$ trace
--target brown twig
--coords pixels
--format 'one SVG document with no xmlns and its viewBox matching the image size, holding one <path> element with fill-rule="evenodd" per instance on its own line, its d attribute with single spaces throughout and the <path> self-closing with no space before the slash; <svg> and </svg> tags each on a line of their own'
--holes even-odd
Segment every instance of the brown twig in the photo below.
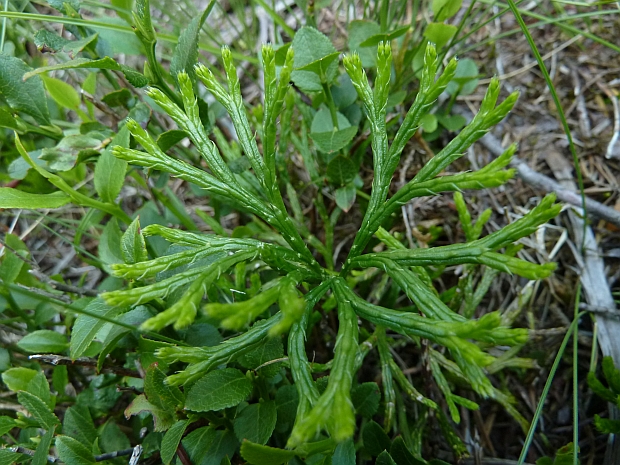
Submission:
<svg viewBox="0 0 620 465">
<path fill-rule="evenodd" d="M 97 369 L 97 361 L 89 358 L 83 357 L 73 360 L 71 358 L 63 356 L 51 354 L 36 354 L 29 357 L 32 360 L 57 366 L 59 365 L 72 366 L 81 366 L 93 368 Z M 136 378 L 141 378 L 140 374 L 136 371 L 117 366 L 102 366 L 102 371 L 110 372 L 118 375 Z"/>
</svg>

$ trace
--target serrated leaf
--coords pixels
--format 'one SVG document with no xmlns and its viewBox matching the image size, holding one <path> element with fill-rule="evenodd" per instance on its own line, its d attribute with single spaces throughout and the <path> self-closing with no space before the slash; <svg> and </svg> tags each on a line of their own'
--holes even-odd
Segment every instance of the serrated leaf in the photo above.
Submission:
<svg viewBox="0 0 620 465">
<path fill-rule="evenodd" d="M 51 428 L 41 437 L 41 441 L 37 447 L 31 463 L 31 465 L 47 465 L 48 459 L 48 455 L 52 440 L 54 436 L 55 428 Z"/>
<path fill-rule="evenodd" d="M 448 43 L 457 32 L 457 27 L 455 26 L 442 23 L 435 22 L 427 25 L 424 35 L 430 42 L 433 42 L 438 50 Z"/>
<path fill-rule="evenodd" d="M 124 160 L 115 157 L 112 153 L 112 148 L 116 146 L 129 147 L 129 132 L 126 126 L 123 126 L 115 136 L 111 142 L 101 154 L 95 167 L 94 178 L 94 182 L 95 188 L 100 197 L 104 202 L 113 203 L 120 192 L 125 181 L 125 174 L 127 170 L 128 163 Z"/>
<path fill-rule="evenodd" d="M 254 369 L 266 363 L 283 357 L 283 346 L 281 337 L 272 337 L 266 339 L 254 349 L 238 359 L 238 361 L 244 368 Z M 280 369 L 280 365 L 276 363 L 260 368 L 259 373 L 266 378 L 270 378 L 276 375 Z"/>
<path fill-rule="evenodd" d="M 136 218 L 130 225 L 122 236 L 121 243 L 121 250 L 125 263 L 132 264 L 148 260 L 148 256 L 144 237 L 140 230 L 139 218 Z"/>
<path fill-rule="evenodd" d="M 334 452 L 331 458 L 331 465 L 355 465 L 356 463 L 355 445 L 351 439 L 340 443 L 339 443 Z"/>
<path fill-rule="evenodd" d="M 83 355 L 90 345 L 99 331 L 107 322 L 94 316 L 84 315 L 79 315 L 74 323 L 71 335 L 70 348 L 71 359 L 75 359 Z M 114 307 L 107 305 L 102 299 L 98 298 L 91 301 L 85 308 L 88 312 L 96 314 L 108 318 L 113 318 L 126 310 L 124 307 Z"/>
<path fill-rule="evenodd" d="M 65 336 L 55 331 L 49 330 L 38 330 L 24 336 L 16 345 L 27 352 L 36 353 L 49 353 L 56 354 L 64 352 L 69 345 Z"/>
<path fill-rule="evenodd" d="M 354 183 L 350 183 L 346 185 L 335 190 L 335 195 L 336 203 L 340 209 L 347 213 L 353 205 L 355 201 L 356 197 L 356 189 Z"/>
<path fill-rule="evenodd" d="M 595 415 L 594 419 L 594 423 L 597 430 L 603 433 L 608 434 L 620 434 L 620 420 L 614 420 L 610 419 L 602 418 L 598 415 Z"/>
<path fill-rule="evenodd" d="M 225 456 L 232 457 L 235 452 L 238 448 L 239 444 L 233 432 L 229 430 L 217 430 L 206 457 L 200 465 L 221 465 L 222 460 Z"/>
<path fill-rule="evenodd" d="M 71 110 L 77 110 L 79 107 L 82 100 L 76 90 L 72 86 L 65 82 L 55 78 L 53 78 L 43 75 L 41 77 L 49 94 L 58 105 Z"/>
<path fill-rule="evenodd" d="M 30 379 L 25 390 L 26 391 L 42 400 L 50 409 L 53 409 L 56 400 L 52 397 L 48 381 L 43 372 L 38 372 L 32 379 Z"/>
<path fill-rule="evenodd" d="M 115 451 L 128 449 L 131 447 L 131 443 L 127 437 L 121 430 L 113 419 L 110 419 L 98 429 L 98 437 L 101 450 L 106 453 Z"/>
<path fill-rule="evenodd" d="M 355 387 L 351 393 L 351 399 L 357 414 L 369 419 L 377 412 L 381 397 L 381 393 L 377 384 L 373 382 L 366 382 Z"/>
<path fill-rule="evenodd" d="M 246 440 L 263 445 L 269 440 L 275 428 L 277 417 L 276 405 L 275 401 L 267 401 L 249 405 L 243 409 L 234 422 L 234 430 L 237 437 L 240 441 Z"/>
<path fill-rule="evenodd" d="M 26 192 L 13 188 L 6 188 L 0 188 L 0 208 L 16 208 L 32 210 L 39 209 L 55 209 L 63 206 L 70 202 L 70 198 L 61 191 L 48 194 L 35 194 Z"/>
<path fill-rule="evenodd" d="M 59 419 L 55 416 L 43 400 L 28 392 L 24 391 L 20 391 L 18 394 L 18 400 L 21 405 L 25 407 L 41 426 L 46 429 L 50 429 L 60 423 Z"/>
<path fill-rule="evenodd" d="M 152 363 L 146 370 L 146 375 L 145 379 L 144 390 L 149 402 L 161 409 L 174 413 L 176 409 L 182 407 L 185 402 L 185 396 L 177 386 L 168 385 L 165 381 L 166 375 L 159 367 L 157 363 Z"/>
<path fill-rule="evenodd" d="M 55 445 L 60 459 L 67 465 L 84 465 L 96 463 L 94 456 L 88 448 L 87 448 L 78 441 L 68 436 L 60 435 L 56 437 Z"/>
<path fill-rule="evenodd" d="M 175 422 L 175 418 L 173 414 L 167 411 L 157 407 L 148 401 L 144 394 L 142 394 L 137 396 L 125 410 L 124 414 L 126 418 L 136 415 L 142 412 L 150 412 L 154 419 L 154 428 L 156 432 L 165 431 L 171 427 Z"/>
<path fill-rule="evenodd" d="M 365 450 L 372 456 L 378 456 L 385 450 L 390 450 L 390 439 L 380 425 L 373 421 L 369 421 L 364 427 L 362 431 L 362 437 Z"/>
<path fill-rule="evenodd" d="M 160 452 L 162 461 L 165 465 L 169 465 L 177 451 L 178 446 L 185 431 L 189 423 L 189 420 L 180 420 L 175 423 L 165 434 L 162 440 Z"/>
<path fill-rule="evenodd" d="M 94 44 L 98 38 L 98 34 L 96 33 L 83 39 L 73 41 L 65 39 L 53 32 L 43 29 L 39 29 L 34 36 L 34 43 L 40 51 L 44 53 L 53 52 L 67 52 L 71 59 L 91 44 Z"/>
<path fill-rule="evenodd" d="M 89 449 L 97 438 L 97 432 L 87 407 L 78 405 L 75 405 L 66 410 L 63 422 L 63 434 L 64 434 L 77 440 Z"/>
<path fill-rule="evenodd" d="M 10 451 L 12 450 L 2 448 L 0 451 L 0 465 L 13 465 L 16 463 L 21 463 L 27 457 L 25 454 L 21 454 Z"/>
<path fill-rule="evenodd" d="M 13 418 L 6 416 L 0 416 L 0 436 L 4 435 L 10 431 L 16 426 L 16 422 Z"/>
<path fill-rule="evenodd" d="M 190 457 L 193 464 L 203 464 L 216 435 L 216 431 L 214 427 L 210 426 L 206 426 L 197 429 L 188 434 L 182 441 L 183 446 Z"/>
<path fill-rule="evenodd" d="M 170 72 L 178 87 L 178 73 L 185 71 L 194 85 L 196 80 L 194 69 L 198 56 L 198 44 L 200 35 L 200 31 L 206 19 L 215 5 L 215 0 L 211 1 L 200 16 L 193 18 L 187 26 L 183 30 L 179 37 L 170 65 Z"/>
<path fill-rule="evenodd" d="M 280 449 L 258 444 L 256 444 L 246 440 L 242 443 L 240 452 L 242 457 L 250 464 L 255 465 L 281 465 L 287 462 L 296 455 L 294 451 L 290 450 Z"/>
<path fill-rule="evenodd" d="M 305 26 L 297 31 L 291 45 L 295 53 L 294 58 L 294 68 L 297 69 L 337 52 L 329 38 L 316 29 L 308 26 Z M 318 92 L 322 91 L 321 79 L 318 75 L 311 71 L 299 71 L 297 70 L 292 72 L 291 77 L 295 84 L 304 92 Z M 327 67 L 325 75 L 325 82 L 330 83 L 337 77 L 337 63 L 334 61 Z"/>
<path fill-rule="evenodd" d="M 462 0 L 432 0 L 432 8 L 434 15 L 434 19 L 439 22 L 444 21 L 449 18 L 455 15 L 460 9 L 462 4 Z"/>
<path fill-rule="evenodd" d="M 2 374 L 2 381 L 11 391 L 15 392 L 28 390 L 28 386 L 31 380 L 40 373 L 35 370 L 23 367 L 16 367 L 9 369 Z"/>
<path fill-rule="evenodd" d="M 33 77 L 39 74 L 54 70 L 75 69 L 106 69 L 110 70 L 121 71 L 132 85 L 136 87 L 143 87 L 149 84 L 149 80 L 144 75 L 124 65 L 120 65 L 113 59 L 108 56 L 98 59 L 77 58 L 66 62 L 39 68 L 23 73 L 23 79 L 27 82 Z"/>
<path fill-rule="evenodd" d="M 0 54 L 0 94 L 13 110 L 23 112 L 33 117 L 39 124 L 46 125 L 51 125 L 47 102 L 42 80 L 39 78 L 27 81 L 22 80 L 25 74 L 33 70 L 25 62 L 15 57 Z"/>
<path fill-rule="evenodd" d="M 290 429 L 295 421 L 299 400 L 299 395 L 297 389 L 294 385 L 284 385 L 277 390 L 275 398 L 277 411 L 277 423 L 278 431 L 280 431 L 282 426 L 285 429 Z"/>
<path fill-rule="evenodd" d="M 205 411 L 216 411 L 237 405 L 248 397 L 252 390 L 252 383 L 238 370 L 231 368 L 220 369 L 207 374 L 196 382 L 189 391 L 186 397 L 186 409 L 200 412 Z"/>
</svg>

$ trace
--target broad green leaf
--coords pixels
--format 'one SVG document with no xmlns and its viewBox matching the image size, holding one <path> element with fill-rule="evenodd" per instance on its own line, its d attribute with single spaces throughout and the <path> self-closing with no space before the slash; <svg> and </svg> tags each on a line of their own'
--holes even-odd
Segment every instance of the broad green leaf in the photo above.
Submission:
<svg viewBox="0 0 620 465">
<path fill-rule="evenodd" d="M 197 429 L 191 432 L 182 439 L 182 444 L 186 451 L 190 457 L 192 464 L 203 464 L 216 436 L 216 429 L 211 426 L 206 426 Z"/>
<path fill-rule="evenodd" d="M 381 395 L 378 384 L 371 382 L 366 382 L 355 387 L 351 393 L 351 399 L 358 415 L 360 415 L 365 418 L 370 419 L 378 410 Z"/>
<path fill-rule="evenodd" d="M 55 445 L 60 459 L 67 465 L 87 465 L 96 463 L 94 456 L 90 450 L 78 441 L 70 437 L 62 435 L 56 437 Z"/>
<path fill-rule="evenodd" d="M 378 456 L 385 450 L 390 450 L 390 439 L 380 425 L 373 421 L 369 421 L 364 427 L 362 431 L 362 437 L 365 450 L 372 456 Z"/>
<path fill-rule="evenodd" d="M 215 0 L 211 0 L 201 15 L 194 17 L 181 33 L 170 63 L 170 73 L 178 86 L 178 74 L 181 72 L 186 72 L 195 88 L 196 77 L 194 70 L 198 56 L 198 45 L 201 29 L 206 19 L 215 5 Z"/>
<path fill-rule="evenodd" d="M 79 315 L 74 323 L 71 335 L 70 348 L 70 354 L 72 359 L 76 359 L 84 354 L 101 328 L 106 324 L 106 321 L 97 318 L 93 316 L 85 315 Z M 120 307 L 114 307 L 107 305 L 102 299 L 98 298 L 93 300 L 86 306 L 85 310 L 92 313 L 108 318 L 114 318 L 127 309 Z"/>
<path fill-rule="evenodd" d="M 0 416 L 0 436 L 2 436 L 9 432 L 11 430 L 16 426 L 16 422 L 13 418 L 6 416 Z"/>
<path fill-rule="evenodd" d="M 39 124 L 46 125 L 51 125 L 46 96 L 41 78 L 25 81 L 23 79 L 25 74 L 32 70 L 25 62 L 15 57 L 0 54 L 0 94 L 3 98 L 13 110 L 23 112 L 33 117 Z"/>
<path fill-rule="evenodd" d="M 601 418 L 599 415 L 595 415 L 594 419 L 594 423 L 597 430 L 603 433 L 608 434 L 620 434 L 620 420 L 614 420 L 605 418 Z M 572 457 L 570 462 L 572 464 Z"/>
<path fill-rule="evenodd" d="M 432 8 L 434 15 L 434 20 L 438 22 L 444 21 L 449 18 L 455 15 L 459 10 L 462 4 L 462 0 L 432 0 Z"/>
<path fill-rule="evenodd" d="M 65 82 L 58 79 L 43 75 L 41 77 L 49 94 L 58 105 L 71 110 L 77 110 L 81 103 L 81 99 L 74 87 Z"/>
<path fill-rule="evenodd" d="M 29 252 L 27 247 L 16 234 L 7 233 L 4 239 L 5 243 L 13 250 L 9 250 L 5 249 L 5 253 L 0 266 L 0 281 L 9 284 L 14 283 L 18 278 L 23 268 L 28 266 L 23 259 L 29 259 Z"/>
<path fill-rule="evenodd" d="M 110 107 L 127 107 L 129 102 L 133 97 L 133 95 L 129 89 L 125 88 L 120 89 L 109 93 L 102 97 L 101 101 Z"/>
<path fill-rule="evenodd" d="M 410 28 L 410 26 L 404 26 L 396 29 L 390 32 L 381 33 L 375 34 L 369 37 L 365 40 L 358 46 L 362 47 L 367 47 L 374 46 L 382 42 L 389 42 L 405 34 Z"/>
<path fill-rule="evenodd" d="M 39 29 L 34 36 L 34 42 L 38 49 L 43 53 L 52 52 L 65 52 L 69 54 L 70 58 L 73 58 L 85 48 L 92 44 L 96 43 L 98 36 L 96 33 L 83 39 L 73 41 L 65 39 L 53 32 L 43 29 Z"/>
<path fill-rule="evenodd" d="M 27 352 L 36 353 L 49 353 L 56 354 L 64 352 L 69 346 L 66 336 L 55 331 L 49 330 L 38 330 L 24 336 L 16 345 Z"/>
<path fill-rule="evenodd" d="M 348 158 L 339 154 L 330 161 L 326 169 L 326 175 L 331 183 L 337 186 L 342 186 L 352 181 L 357 173 L 356 171 L 355 164 Z"/>
<path fill-rule="evenodd" d="M 276 405 L 275 401 L 267 401 L 254 404 L 252 404 L 244 408 L 234 421 L 234 430 L 237 437 L 240 441 L 246 440 L 263 445 L 268 441 L 275 428 L 277 417 Z"/>
<path fill-rule="evenodd" d="M 450 131 L 455 132 L 461 129 L 466 126 L 467 121 L 464 116 L 460 115 L 437 115 L 437 120 L 442 126 Z"/>
<path fill-rule="evenodd" d="M 130 225 L 122 236 L 121 245 L 121 250 L 125 263 L 130 264 L 146 261 L 148 258 L 144 236 L 141 234 L 140 227 L 139 218 L 136 218 Z"/>
<path fill-rule="evenodd" d="M 4 107 L 0 107 L 0 127 L 11 129 L 18 131 L 20 130 L 20 125 L 17 120 L 17 117 L 13 115 L 9 108 Z M 16 178 L 11 176 L 14 180 Z"/>
<path fill-rule="evenodd" d="M 612 357 L 607 356 L 603 358 L 602 363 L 603 372 L 606 379 L 610 388 L 615 394 L 620 395 L 620 370 L 615 367 L 614 361 Z"/>
<path fill-rule="evenodd" d="M 101 154 L 96 165 L 94 175 L 94 182 L 95 188 L 101 199 L 105 202 L 114 203 L 116 198 L 119 194 L 125 181 L 125 174 L 127 170 L 128 163 L 124 160 L 119 159 L 112 154 L 112 148 L 116 146 L 129 147 L 129 131 L 126 126 L 123 126 L 116 135 L 111 142 Z"/>
<path fill-rule="evenodd" d="M 367 20 L 355 20 L 350 22 L 348 28 L 349 36 L 349 50 L 352 52 L 357 52 L 361 59 L 362 65 L 365 67 L 372 67 L 376 65 L 377 46 L 363 47 L 360 44 L 362 43 L 371 37 L 381 32 L 381 28 L 376 22 Z"/>
<path fill-rule="evenodd" d="M 264 364 L 271 361 L 282 358 L 284 354 L 283 350 L 282 337 L 272 337 L 266 339 L 254 349 L 249 352 L 238 359 L 238 362 L 244 367 L 250 369 L 255 369 Z M 258 373 L 266 378 L 270 378 L 276 375 L 280 369 L 280 364 L 274 363 L 258 369 Z"/>
<path fill-rule="evenodd" d="M 111 0 L 111 4 L 117 7 L 121 8 L 126 11 L 116 11 L 117 14 L 129 24 L 131 25 L 132 21 L 130 13 L 133 9 L 133 0 Z"/>
<path fill-rule="evenodd" d="M 339 443 L 334 452 L 331 458 L 331 465 L 355 465 L 356 463 L 355 445 L 351 439 L 340 443 Z"/>
<path fill-rule="evenodd" d="M 174 129 L 162 133 L 159 135 L 156 141 L 158 145 L 163 152 L 167 152 L 169 149 L 188 136 L 188 134 L 182 130 Z"/>
<path fill-rule="evenodd" d="M 395 460 L 398 465 L 426 465 L 427 463 L 425 460 L 419 459 L 414 456 L 409 450 L 406 445 L 402 437 L 403 436 L 397 436 L 392 443 L 390 450 L 391 457 Z"/>
<path fill-rule="evenodd" d="M 36 69 L 23 74 L 23 79 L 27 82 L 34 76 L 48 71 L 70 69 L 108 69 L 122 72 L 130 83 L 135 87 L 143 87 L 148 85 L 149 81 L 144 75 L 124 65 L 119 65 L 114 59 L 107 57 L 97 59 L 77 58 L 69 61 Z"/>
<path fill-rule="evenodd" d="M 30 382 L 39 372 L 35 370 L 23 367 L 14 367 L 16 368 L 11 368 L 2 373 L 2 381 L 12 392 L 24 391 L 28 389 L 28 385 Z"/>
<path fill-rule="evenodd" d="M 442 23 L 435 22 L 427 25 L 424 35 L 430 42 L 434 43 L 438 50 L 448 43 L 457 32 L 457 27 L 455 26 Z"/>
<path fill-rule="evenodd" d="M 356 189 L 354 183 L 348 183 L 348 184 L 335 190 L 334 194 L 335 194 L 336 203 L 340 209 L 347 213 L 353 205 L 355 201 L 356 197 Z"/>
<path fill-rule="evenodd" d="M 42 427 L 46 429 L 50 429 L 60 423 L 59 419 L 56 417 L 45 402 L 31 393 L 24 391 L 20 391 L 18 394 L 18 400 L 20 404 L 24 406 Z"/>
<path fill-rule="evenodd" d="M 339 76 L 337 82 L 331 86 L 332 98 L 338 109 L 342 110 L 346 109 L 354 103 L 357 99 L 357 93 L 348 74 L 344 73 Z"/>
<path fill-rule="evenodd" d="M 255 465 L 280 465 L 284 464 L 297 455 L 293 450 L 280 449 L 258 444 L 246 440 L 242 443 L 240 452 L 242 457 L 250 464 Z"/>
<path fill-rule="evenodd" d="M 438 124 L 438 119 L 434 114 L 428 113 L 421 118 L 420 123 L 421 128 L 423 129 L 425 133 L 430 133 L 434 132 L 437 128 Z"/>
<path fill-rule="evenodd" d="M 297 31 L 291 45 L 295 53 L 294 58 L 294 68 L 297 70 L 292 72 L 291 77 L 294 83 L 304 92 L 318 92 L 322 91 L 321 79 L 318 75 L 311 71 L 298 71 L 297 69 L 337 52 L 330 40 L 330 39 L 316 29 L 308 26 L 305 26 Z M 337 63 L 334 61 L 327 67 L 325 75 L 325 82 L 330 83 L 337 77 Z"/>
<path fill-rule="evenodd" d="M 377 458 L 375 465 L 397 465 L 387 450 L 384 450 Z"/>
<path fill-rule="evenodd" d="M 159 367 L 157 363 L 152 363 L 146 370 L 146 374 L 144 386 L 144 391 L 149 401 L 159 408 L 173 413 L 184 405 L 185 401 L 185 396 L 177 386 L 168 385 L 165 381 L 166 375 Z"/>
<path fill-rule="evenodd" d="M 24 454 L 17 453 L 5 448 L 0 448 L 0 465 L 13 465 L 16 463 L 20 463 L 24 461 L 28 456 Z"/>
<path fill-rule="evenodd" d="M 48 194 L 35 194 L 26 192 L 13 188 L 0 188 L 0 208 L 16 208 L 32 210 L 39 209 L 52 209 L 59 208 L 70 202 L 70 198 L 61 191 Z"/>
<path fill-rule="evenodd" d="M 314 73 L 320 77 L 327 76 L 327 73 L 330 66 L 333 63 L 339 58 L 340 52 L 334 52 L 295 69 L 298 71 L 309 71 Z"/>
<path fill-rule="evenodd" d="M 470 95 L 475 91 L 478 84 L 479 69 L 473 60 L 467 58 L 459 60 L 454 77 L 448 84 L 446 91 L 452 95 Z"/>
<path fill-rule="evenodd" d="M 171 413 L 154 405 L 148 401 L 144 394 L 142 394 L 137 396 L 125 410 L 124 414 L 126 418 L 136 415 L 143 412 L 148 412 L 153 416 L 154 422 L 154 429 L 156 432 L 165 431 L 173 425 L 175 421 L 175 416 Z"/>
<path fill-rule="evenodd" d="M 98 434 L 99 444 L 102 451 L 107 453 L 131 448 L 131 444 L 128 438 L 121 430 L 113 419 L 110 419 L 98 429 Z"/>
<path fill-rule="evenodd" d="M 357 132 L 357 127 L 351 125 L 345 116 L 337 112 L 338 130 L 334 126 L 328 109 L 324 108 L 317 112 L 313 120 L 310 137 L 312 138 L 319 150 L 327 153 L 331 153 L 339 150 L 347 145 L 353 138 Z"/>
<path fill-rule="evenodd" d="M 116 218 L 111 218 L 105 226 L 98 245 L 98 250 L 99 256 L 103 263 L 110 265 L 110 264 L 123 263 L 123 260 L 121 252 L 121 242 L 122 234 L 117 222 Z"/>
<path fill-rule="evenodd" d="M 196 411 L 216 411 L 237 405 L 248 397 L 252 390 L 252 383 L 238 370 L 231 368 L 226 368 L 209 373 L 197 381 L 191 388 L 186 397 L 186 409 Z"/>
<path fill-rule="evenodd" d="M 299 395 L 297 389 L 294 385 L 285 385 L 280 387 L 276 393 L 275 399 L 277 408 L 277 427 L 278 431 L 283 431 L 290 430 L 295 420 L 299 401 Z"/>
<path fill-rule="evenodd" d="M 90 414 L 89 409 L 85 406 L 79 405 L 75 405 L 66 410 L 63 422 L 63 434 L 74 438 L 87 447 L 90 448 L 97 438 L 97 432 Z"/>
<path fill-rule="evenodd" d="M 48 407 L 53 408 L 55 404 L 55 399 L 52 397 L 50 389 L 49 384 L 45 375 L 43 372 L 37 372 L 37 374 L 29 381 L 25 390 L 26 391 L 42 400 Z"/>
<path fill-rule="evenodd" d="M 48 459 L 48 455 L 52 440 L 54 436 L 55 428 L 51 428 L 41 437 L 41 441 L 37 447 L 31 463 L 31 465 L 47 465 Z"/>
<path fill-rule="evenodd" d="M 178 446 L 185 431 L 189 423 L 189 420 L 179 420 L 165 433 L 161 443 L 161 460 L 165 465 L 169 465 L 177 451 Z"/>
<path fill-rule="evenodd" d="M 88 134 L 76 134 L 65 137 L 54 147 L 47 147 L 42 149 L 41 154 L 39 158 L 46 161 L 49 168 L 53 171 L 67 171 L 73 168 L 77 162 L 98 154 L 102 146 L 102 141 L 99 137 L 95 137 L 96 133 Z"/>
</svg>

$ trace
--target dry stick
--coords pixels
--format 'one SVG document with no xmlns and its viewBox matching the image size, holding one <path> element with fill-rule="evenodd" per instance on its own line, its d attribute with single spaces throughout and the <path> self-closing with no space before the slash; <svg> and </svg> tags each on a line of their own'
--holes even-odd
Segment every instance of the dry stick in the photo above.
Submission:
<svg viewBox="0 0 620 465">
<path fill-rule="evenodd" d="M 558 200 L 565 202 L 577 207 L 581 207 L 581 195 L 574 189 L 565 187 L 556 181 L 548 177 L 537 172 L 528 166 L 527 163 L 515 156 L 511 162 L 511 166 L 516 169 L 520 178 L 524 180 L 527 184 L 545 191 L 556 193 Z M 604 220 L 620 228 L 620 213 L 612 208 L 604 205 L 590 198 L 586 197 L 586 203 L 587 213 Z M 487 134 L 481 139 L 481 143 L 492 153 L 496 156 L 501 155 L 505 150 L 498 139 L 491 134 Z"/>
<path fill-rule="evenodd" d="M 584 244 L 581 253 L 574 254 L 581 273 L 580 278 L 587 303 L 594 308 L 605 310 L 610 313 L 617 313 L 616 305 L 609 287 L 604 268 L 604 261 L 598 250 L 598 245 L 590 226 L 584 229 L 583 210 L 579 207 L 574 207 L 574 211 L 568 210 L 576 244 Z M 598 334 L 598 339 L 603 355 L 612 357 L 617 367 L 620 363 L 620 321 L 615 318 L 611 318 L 609 314 L 599 312 L 594 320 Z M 550 165 L 554 166 L 554 175 L 561 180 L 561 185 L 573 189 L 577 188 L 572 178 L 572 167 L 562 155 L 552 151 L 546 156 L 553 159 Z M 620 441 L 615 439 L 614 435 L 610 433 L 606 451 L 604 465 L 612 465 L 618 463 L 617 459 L 620 455 Z M 613 419 L 618 417 L 618 409 L 610 403 L 610 415 Z"/>
</svg>

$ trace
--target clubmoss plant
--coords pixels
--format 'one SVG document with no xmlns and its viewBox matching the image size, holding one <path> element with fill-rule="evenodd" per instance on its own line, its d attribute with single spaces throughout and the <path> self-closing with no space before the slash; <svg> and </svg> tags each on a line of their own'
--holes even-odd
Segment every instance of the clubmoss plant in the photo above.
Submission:
<svg viewBox="0 0 620 465">
<path fill-rule="evenodd" d="M 132 281 L 131 288 L 104 293 L 103 298 L 109 305 L 128 308 L 153 302 L 160 312 L 143 323 L 142 328 L 157 332 L 172 324 L 177 330 L 191 325 L 199 313 L 220 321 L 221 327 L 239 334 L 209 348 L 166 345 L 155 353 L 161 361 L 183 368 L 165 379 L 169 386 L 186 386 L 187 410 L 202 411 L 198 402 L 189 400 L 214 370 L 238 360 L 269 338 L 288 333 L 287 358 L 300 403 L 286 447 L 294 454 L 244 442 L 241 453 L 254 464 L 268 448 L 275 457 L 305 456 L 330 449 L 354 436 L 357 416 L 350 396 L 354 380 L 370 345 L 378 345 L 383 381 L 385 428 L 390 431 L 395 422 L 398 389 L 427 408 L 438 409 L 437 403 L 416 390 L 395 363 L 389 347 L 386 329 L 415 341 L 430 340 L 429 365 L 454 421 L 460 420 L 457 404 L 476 409 L 476 403 L 452 393 L 446 374 L 469 384 L 478 395 L 509 405 L 508 397 L 492 385 L 485 370 L 496 360 L 487 350 L 495 346 L 519 346 L 528 340 L 528 330 L 507 327 L 498 311 L 474 320 L 451 309 L 436 292 L 428 267 L 477 264 L 530 279 L 546 278 L 554 270 L 554 264 L 537 265 L 515 258 L 512 245 L 560 212 L 551 194 L 520 220 L 479 239 L 488 214 L 473 224 L 459 191 L 497 187 L 509 180 L 515 172 L 507 168 L 515 146 L 478 171 L 438 176 L 512 109 L 519 96 L 514 92 L 498 104 L 500 82 L 493 78 L 475 118 L 394 195 L 388 196 L 393 176 L 405 146 L 418 130 L 420 121 L 452 79 L 457 66 L 454 59 L 438 74 L 440 62 L 433 44 L 426 47 L 423 72 L 418 93 L 391 142 L 385 125 L 392 64 L 391 45 L 381 42 L 378 47 L 376 76 L 372 87 L 357 55 L 344 56 L 343 64 L 361 100 L 371 133 L 374 176 L 368 205 L 353 243 L 342 266 L 322 266 L 316 258 L 324 245 L 308 235 L 301 216 L 288 213 L 281 191 L 284 184 L 278 173 L 276 157 L 287 150 L 278 146 L 278 119 L 286 104 L 294 103 L 289 85 L 294 59 L 293 49 L 289 47 L 283 66 L 277 71 L 274 49 L 263 46 L 264 102 L 261 124 L 253 128 L 241 95 L 240 84 L 230 50 L 222 49 L 227 86 L 222 85 L 205 65 L 197 65 L 195 75 L 230 115 L 241 148 L 252 170 L 235 174 L 204 128 L 191 79 L 187 72 L 177 74 L 182 106 L 156 87 L 147 94 L 188 134 L 207 167 L 196 167 L 166 154 L 139 124 L 129 119 L 127 127 L 142 150 L 116 146 L 113 155 L 132 164 L 167 173 L 197 185 L 214 198 L 221 198 L 270 225 L 272 242 L 182 231 L 156 225 L 134 230 L 134 243 L 144 249 L 144 237 L 159 236 L 178 247 L 178 252 L 148 260 L 145 255 L 137 262 L 111 265 L 113 275 Z M 423 249 L 408 249 L 381 227 L 400 207 L 415 198 L 454 191 L 458 211 L 468 242 Z M 330 294 L 337 307 L 338 330 L 327 385 L 318 386 L 305 347 L 307 329 L 319 300 Z M 370 303 L 355 290 L 361 273 L 383 274 L 404 292 L 414 306 L 399 311 Z M 214 300 L 208 290 L 224 275 L 233 275 L 243 290 L 235 301 Z M 269 278 L 246 289 L 245 269 L 266 265 L 273 271 Z M 360 324 L 365 319 L 376 328 L 367 343 L 360 344 Z M 384 252 L 364 253 L 373 235 L 387 246 Z M 174 303 L 166 308 L 166 298 L 175 294 Z"/>
</svg>

